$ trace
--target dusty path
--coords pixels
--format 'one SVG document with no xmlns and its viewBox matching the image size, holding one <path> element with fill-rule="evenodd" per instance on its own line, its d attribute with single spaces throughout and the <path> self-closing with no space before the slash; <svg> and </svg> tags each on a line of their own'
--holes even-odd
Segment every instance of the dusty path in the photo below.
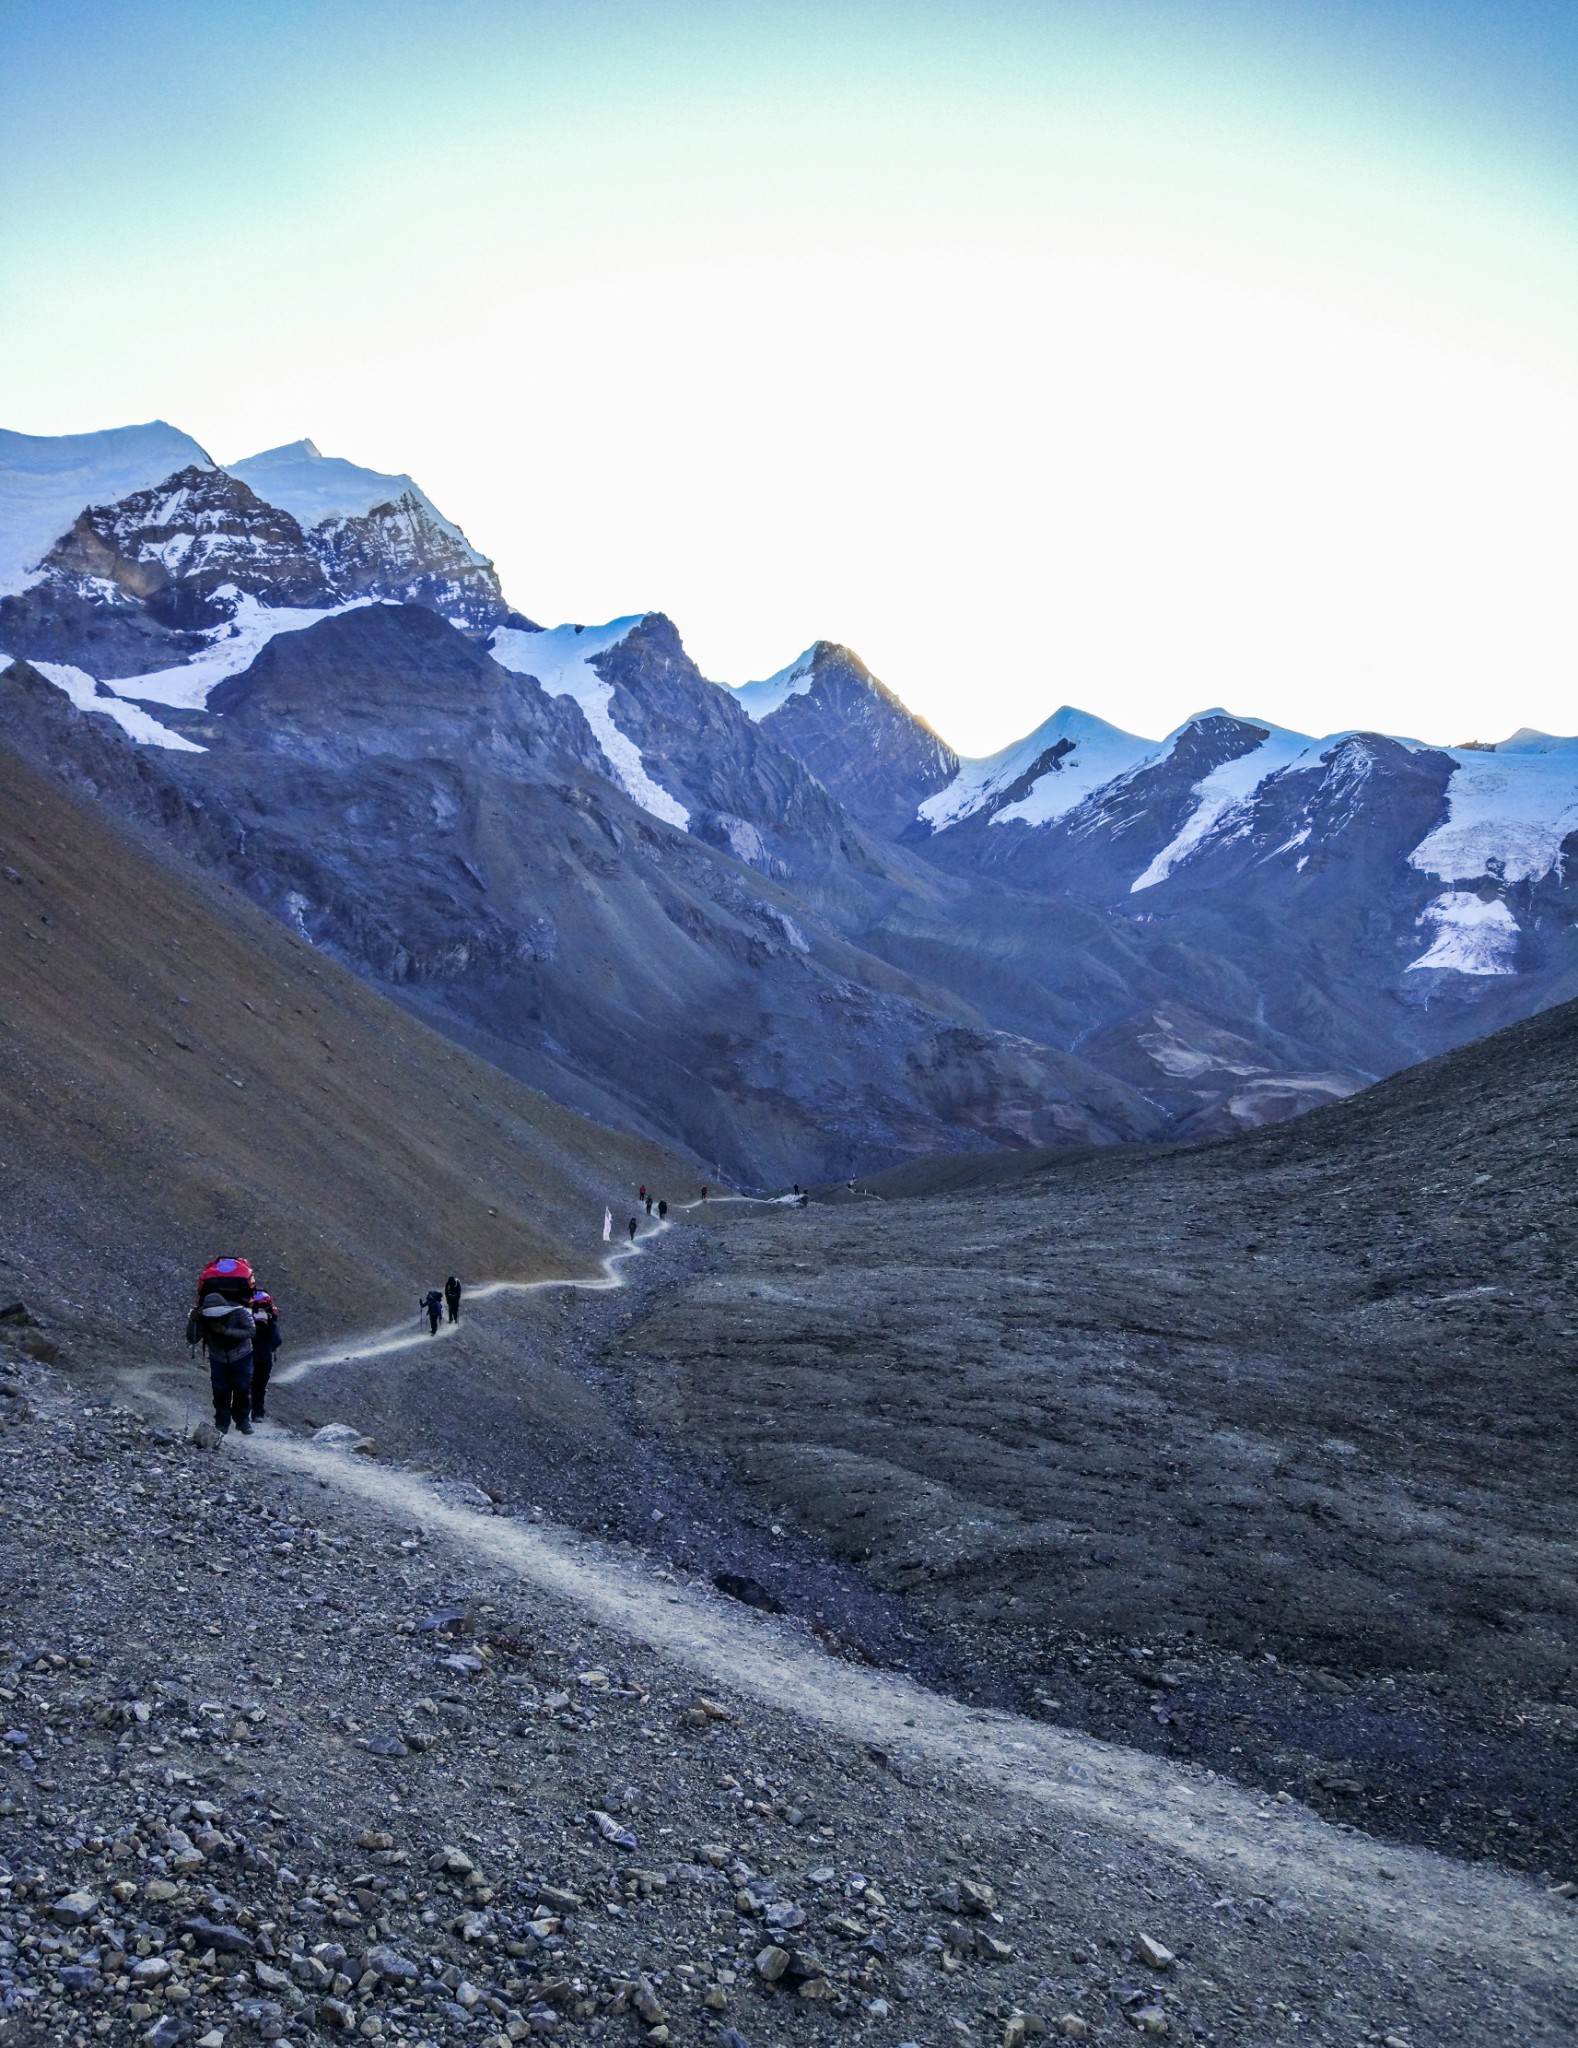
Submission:
<svg viewBox="0 0 1578 2048">
<path fill-rule="evenodd" d="M 1389 1844 L 1323 1822 L 1298 1804 L 1272 1801 L 1223 1778 L 1008 1714 L 971 1709 L 898 1675 L 861 1669 L 833 1658 L 796 1625 L 754 1613 L 701 1587 L 677 1587 L 596 1540 L 457 1503 L 445 1485 L 270 1430 L 229 1446 L 243 1457 L 318 1481 L 360 1509 L 439 1532 L 466 1551 L 575 1604 L 595 1619 L 652 1645 L 705 1680 L 887 1753 L 901 1773 L 918 1768 L 981 1784 L 1067 1824 L 1149 1845 L 1239 1895 L 1252 1890 L 1294 1902 L 1342 1937 L 1422 1963 L 1451 1957 L 1551 1991 L 1578 1978 L 1578 1914 L 1524 1878 Z M 309 1354 L 276 1376 L 286 1382 L 434 1341 L 403 1326 Z M 615 1246 L 590 1280 L 492 1284 L 467 1290 L 467 1308 L 501 1295 L 553 1288 L 617 1289 L 624 1262 L 641 1256 L 669 1224 L 657 1222 L 633 1244 Z M 185 1404 L 150 1367 L 131 1376 L 137 1393 L 170 1412 Z"/>
</svg>

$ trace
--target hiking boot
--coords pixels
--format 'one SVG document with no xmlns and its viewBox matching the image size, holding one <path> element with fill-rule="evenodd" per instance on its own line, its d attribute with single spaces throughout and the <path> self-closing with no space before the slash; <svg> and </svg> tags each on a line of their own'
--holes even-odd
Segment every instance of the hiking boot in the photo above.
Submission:
<svg viewBox="0 0 1578 2048">
<path fill-rule="evenodd" d="M 229 1416 L 215 1417 L 215 1428 L 221 1434 L 228 1433 L 231 1425 Z"/>
<path fill-rule="evenodd" d="M 265 1408 L 261 1405 L 255 1405 L 251 1412 L 251 1418 L 253 1422 L 261 1421 L 266 1418 Z"/>
<path fill-rule="evenodd" d="M 236 1424 L 239 1433 L 250 1436 L 253 1432 L 251 1420 L 246 1417 L 241 1417 Z"/>
</svg>

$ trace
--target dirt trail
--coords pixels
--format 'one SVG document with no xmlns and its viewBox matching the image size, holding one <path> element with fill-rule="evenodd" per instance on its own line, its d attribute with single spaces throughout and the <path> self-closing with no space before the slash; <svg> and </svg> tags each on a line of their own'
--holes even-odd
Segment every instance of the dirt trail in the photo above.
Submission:
<svg viewBox="0 0 1578 2048">
<path fill-rule="evenodd" d="M 459 1504 L 444 1484 L 267 1429 L 230 1447 L 255 1461 L 316 1480 L 363 1509 L 426 1527 L 664 1653 L 705 1680 L 887 1753 L 901 1773 L 920 1767 L 982 1784 L 1053 1817 L 1149 1845 L 1188 1863 L 1226 1889 L 1293 1900 L 1349 1938 L 1421 1959 L 1451 1957 L 1549 1986 L 1578 1975 L 1578 1914 L 1516 1875 L 1374 1840 L 1326 1823 L 1296 1803 L 1278 1803 L 1218 1776 L 1000 1712 L 977 1710 L 926 1690 L 901 1675 L 862 1669 L 834 1658 L 793 1624 L 747 1610 L 703 1587 L 678 1587 L 591 1538 Z M 672 1225 L 656 1222 L 635 1243 L 615 1247 L 586 1281 L 493 1282 L 467 1290 L 468 1308 L 497 1296 L 552 1288 L 609 1289 L 623 1285 L 620 1268 Z M 276 1377 L 293 1382 L 341 1363 L 370 1360 L 434 1340 L 403 1325 L 298 1359 Z M 160 1384 L 160 1367 L 128 1375 L 140 1396 L 175 1414 L 188 1403 Z M 462 1336 L 464 1321 L 442 1332 Z"/>
</svg>

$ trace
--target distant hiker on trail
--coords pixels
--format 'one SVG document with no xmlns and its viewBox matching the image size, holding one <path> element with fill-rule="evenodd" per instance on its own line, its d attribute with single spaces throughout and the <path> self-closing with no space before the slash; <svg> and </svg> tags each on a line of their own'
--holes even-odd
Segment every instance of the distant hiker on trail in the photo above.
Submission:
<svg viewBox="0 0 1578 2048">
<path fill-rule="evenodd" d="M 668 1207 L 666 1200 L 659 1200 L 657 1207 L 657 1212 L 660 1220 L 666 1218 Z"/>
<path fill-rule="evenodd" d="M 265 1419 L 266 1392 L 275 1356 L 283 1341 L 277 1308 L 269 1294 L 261 1290 L 254 1293 L 250 1304 L 254 1322 L 253 1363 L 250 1396 L 252 1421 Z"/>
<path fill-rule="evenodd" d="M 700 1192 L 700 1198 L 702 1202 L 708 1201 L 708 1185 L 702 1184 Z"/>
<path fill-rule="evenodd" d="M 201 1277 L 198 1303 L 188 1319 L 186 1342 L 203 1345 L 208 1357 L 216 1429 L 227 1434 L 233 1420 L 240 1434 L 251 1434 L 254 1319 L 249 1304 L 253 1289 L 251 1270 L 242 1260 L 230 1259 L 215 1262 Z"/>
<path fill-rule="evenodd" d="M 644 1195 L 645 1212 L 649 1217 L 653 1212 L 654 1204 L 653 1197 L 650 1194 Z"/>
<path fill-rule="evenodd" d="M 637 1236 L 638 1220 L 635 1216 L 629 1219 L 629 1236 L 632 1243 Z"/>
<path fill-rule="evenodd" d="M 612 1214 L 610 1209 L 605 1206 L 602 1234 L 603 1241 L 608 1243 L 611 1239 L 612 1229 Z"/>
<path fill-rule="evenodd" d="M 444 1305 L 443 1295 L 439 1289 L 433 1288 L 419 1301 L 419 1312 L 425 1312 L 429 1320 L 430 1334 L 438 1334 L 443 1313 Z"/>
<path fill-rule="evenodd" d="M 643 1183 L 638 1190 L 638 1199 L 644 1201 L 648 1200 L 646 1187 Z"/>
<path fill-rule="evenodd" d="M 462 1295 L 462 1284 L 457 1276 L 451 1275 L 446 1280 L 443 1290 L 449 1324 L 458 1323 L 460 1303 Z"/>
</svg>

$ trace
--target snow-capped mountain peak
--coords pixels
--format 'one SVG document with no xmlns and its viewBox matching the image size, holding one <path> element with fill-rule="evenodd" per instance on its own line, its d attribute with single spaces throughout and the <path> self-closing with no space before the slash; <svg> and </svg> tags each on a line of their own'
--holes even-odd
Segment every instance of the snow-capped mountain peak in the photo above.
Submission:
<svg viewBox="0 0 1578 2048">
<path fill-rule="evenodd" d="M 1017 821 L 1031 825 L 1047 824 L 1064 815 L 1098 789 L 1141 766 L 1161 751 L 1157 743 L 1123 731 L 1096 716 L 1065 704 L 1026 737 L 988 757 L 960 761 L 954 778 L 919 806 L 918 819 L 935 834 L 986 809 L 994 821 Z"/>
<path fill-rule="evenodd" d="M 511 671 L 532 676 L 549 695 L 569 697 L 580 707 L 616 780 L 628 796 L 653 815 L 683 831 L 690 825 L 690 812 L 650 775 L 636 742 L 616 724 L 612 709 L 614 686 L 593 667 L 594 659 L 620 645 L 649 615 L 635 613 L 594 628 L 570 623 L 551 629 L 497 628 L 488 645 L 494 660 Z"/>
<path fill-rule="evenodd" d="M 464 547 L 470 560 L 477 565 L 487 559 L 471 548 L 460 528 L 445 517 L 407 473 L 385 473 L 359 466 L 343 458 L 323 455 L 312 440 L 305 438 L 227 465 L 229 473 L 242 479 L 262 499 L 291 513 L 306 530 L 334 521 L 364 518 L 381 506 L 396 506 L 408 498 Z"/>
<path fill-rule="evenodd" d="M 0 428 L 0 595 L 25 589 L 39 575 L 42 559 L 88 506 L 112 504 L 186 469 L 213 469 L 212 459 L 193 438 L 159 420 L 138 425 L 73 435 L 33 436 Z"/>
<path fill-rule="evenodd" d="M 734 691 L 735 699 L 754 722 L 759 722 L 777 711 L 789 698 L 809 693 L 815 681 L 814 666 L 818 647 L 827 643 L 815 643 L 790 664 L 768 678 L 738 686 Z"/>
</svg>

